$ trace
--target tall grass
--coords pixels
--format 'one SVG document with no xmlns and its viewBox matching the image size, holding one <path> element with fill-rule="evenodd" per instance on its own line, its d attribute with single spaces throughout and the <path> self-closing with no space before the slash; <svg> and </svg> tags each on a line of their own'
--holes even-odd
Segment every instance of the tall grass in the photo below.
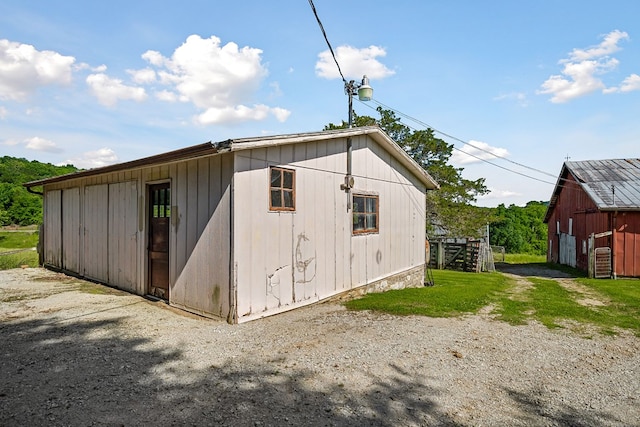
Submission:
<svg viewBox="0 0 640 427">
<path fill-rule="evenodd" d="M 16 268 L 20 268 L 25 266 L 30 267 L 38 267 L 38 253 L 34 250 L 24 250 L 19 252 L 7 254 L 0 252 L 0 270 L 3 270 Z"/>
</svg>

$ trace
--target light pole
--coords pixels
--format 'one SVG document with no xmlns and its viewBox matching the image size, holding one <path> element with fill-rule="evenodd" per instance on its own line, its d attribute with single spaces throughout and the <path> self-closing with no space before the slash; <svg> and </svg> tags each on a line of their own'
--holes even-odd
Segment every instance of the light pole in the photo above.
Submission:
<svg viewBox="0 0 640 427">
<path fill-rule="evenodd" d="M 369 84 L 369 80 L 366 75 L 364 75 L 361 82 L 356 84 L 354 80 L 345 83 L 345 92 L 348 96 L 348 127 L 349 129 L 353 127 L 353 96 L 357 94 L 359 101 L 369 101 L 372 99 L 373 89 Z M 346 191 L 348 197 L 347 200 L 347 209 L 351 210 L 351 199 L 349 193 L 354 184 L 354 181 L 352 175 L 352 140 L 350 136 L 347 139 L 347 170 L 344 182 L 341 186 L 342 190 Z"/>
</svg>

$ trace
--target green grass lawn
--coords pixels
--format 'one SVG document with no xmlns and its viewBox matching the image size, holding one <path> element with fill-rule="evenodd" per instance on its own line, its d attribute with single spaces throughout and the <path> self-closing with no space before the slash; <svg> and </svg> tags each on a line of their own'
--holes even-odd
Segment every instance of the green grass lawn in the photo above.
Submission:
<svg viewBox="0 0 640 427">
<path fill-rule="evenodd" d="M 510 285 L 507 277 L 499 273 L 468 273 L 446 270 L 434 270 L 433 275 L 435 285 L 433 287 L 415 288 L 368 294 L 361 298 L 346 302 L 347 308 L 357 310 L 367 309 L 402 315 L 422 315 L 434 317 L 450 317 L 468 313 L 475 313 L 483 307 L 495 301 L 500 293 L 505 291 Z"/>
<path fill-rule="evenodd" d="M 0 231 L 0 270 L 16 268 L 26 265 L 30 267 L 38 267 L 38 255 L 36 251 L 30 250 L 22 250 L 36 247 L 38 242 L 38 234 L 31 232 L 14 232 Z M 14 253 L 6 254 L 6 252 L 16 252 Z"/>
<path fill-rule="evenodd" d="M 550 328 L 570 327 L 579 330 L 590 324 L 603 334 L 613 334 L 621 328 L 630 330 L 640 337 L 640 279 L 605 280 L 580 278 L 576 279 L 578 285 L 583 285 L 604 301 L 601 305 L 580 303 L 584 295 L 576 290 L 567 289 L 554 280 L 533 277 L 525 278 L 531 286 L 516 288 L 516 282 L 501 273 L 468 273 L 446 270 L 434 270 L 434 287 L 414 288 L 366 295 L 359 299 L 346 302 L 346 308 L 354 310 L 371 310 L 400 315 L 420 315 L 434 317 L 450 317 L 476 313 L 484 307 L 490 306 L 497 319 L 516 325 L 535 320 Z"/>
</svg>

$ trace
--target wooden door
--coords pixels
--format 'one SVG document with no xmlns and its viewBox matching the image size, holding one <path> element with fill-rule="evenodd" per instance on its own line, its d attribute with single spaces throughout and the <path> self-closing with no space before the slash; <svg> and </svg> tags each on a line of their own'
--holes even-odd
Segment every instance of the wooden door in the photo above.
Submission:
<svg viewBox="0 0 640 427">
<path fill-rule="evenodd" d="M 149 262 L 148 273 L 149 280 L 148 285 L 148 294 L 155 296 L 169 301 L 169 236 L 171 209 L 170 184 L 167 183 L 149 186 L 149 215 L 148 258 Z"/>
</svg>

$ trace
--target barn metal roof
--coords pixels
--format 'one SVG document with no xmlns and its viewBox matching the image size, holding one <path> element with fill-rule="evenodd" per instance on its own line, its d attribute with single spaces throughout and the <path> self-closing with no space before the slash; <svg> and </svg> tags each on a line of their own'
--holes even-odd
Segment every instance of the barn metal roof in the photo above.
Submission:
<svg viewBox="0 0 640 427">
<path fill-rule="evenodd" d="M 545 216 L 545 222 L 547 222 L 555 206 L 559 193 L 563 190 L 566 177 L 570 173 L 576 181 L 601 211 L 611 211 L 640 210 L 640 159 L 634 159 L 619 159 L 576 161 L 568 161 L 564 163 Z"/>
<path fill-rule="evenodd" d="M 167 164 L 203 156 L 226 152 L 281 145 L 301 143 L 331 139 L 351 137 L 361 135 L 368 135 L 386 149 L 397 160 L 411 171 L 429 189 L 436 189 L 440 187 L 435 180 L 383 131 L 378 126 L 368 126 L 348 129 L 259 137 L 231 139 L 215 143 L 209 142 L 153 156 L 103 167 L 90 169 L 59 176 L 29 182 L 22 185 L 29 189 L 33 187 L 74 179 L 114 172 L 136 169 L 153 165 Z"/>
</svg>

